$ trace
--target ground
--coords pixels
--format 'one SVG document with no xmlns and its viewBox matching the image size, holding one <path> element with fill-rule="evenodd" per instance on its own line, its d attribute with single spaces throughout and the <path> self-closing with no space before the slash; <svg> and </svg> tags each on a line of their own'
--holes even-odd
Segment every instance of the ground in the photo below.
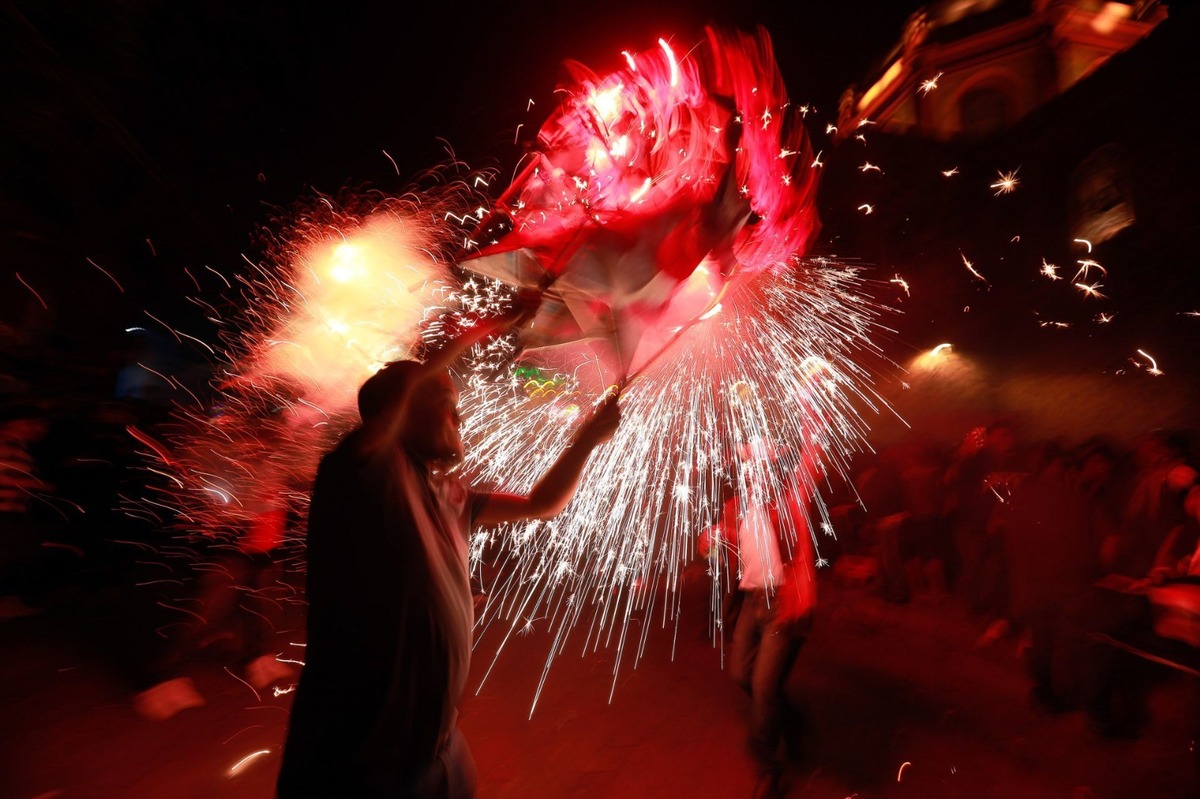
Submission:
<svg viewBox="0 0 1200 799">
<path fill-rule="evenodd" d="M 1194 758 L 1197 678 L 1162 666 L 1152 669 L 1152 723 L 1138 740 L 1107 740 L 1090 733 L 1080 712 L 1049 715 L 1031 706 L 1015 637 L 977 646 L 988 620 L 971 617 L 955 603 L 895 605 L 880 601 L 867 586 L 825 584 L 813 635 L 789 681 L 789 691 L 805 709 L 808 721 L 802 756 L 794 763 L 789 797 L 927 797 L 1109 799 L 1140 797 L 1171 799 L 1200 796 Z M 749 797 L 756 775 L 744 748 L 746 699 L 731 681 L 707 628 L 707 605 L 701 578 L 686 582 L 679 629 L 662 629 L 660 618 L 634 620 L 615 680 L 616 645 L 582 652 L 582 639 L 555 657 L 535 708 L 533 702 L 550 642 L 543 629 L 513 636 L 492 664 L 492 636 L 484 636 L 474 657 L 472 685 L 459 719 L 478 761 L 481 799 L 584 797 Z M 190 668 L 207 703 L 157 723 L 136 715 L 120 659 L 106 658 L 82 627 L 110 630 L 124 620 L 104 613 L 123 606 L 104 593 L 83 594 L 37 615 L 0 621 L 0 682 L 3 692 L 0 794 L 17 799 L 271 797 L 291 695 L 255 692 L 222 663 L 220 652 Z M 642 624 L 652 625 L 636 665 L 635 644 Z M 284 638 L 299 645 L 303 637 L 298 623 Z M 283 657 L 302 657 L 302 647 L 290 646 Z"/>
</svg>

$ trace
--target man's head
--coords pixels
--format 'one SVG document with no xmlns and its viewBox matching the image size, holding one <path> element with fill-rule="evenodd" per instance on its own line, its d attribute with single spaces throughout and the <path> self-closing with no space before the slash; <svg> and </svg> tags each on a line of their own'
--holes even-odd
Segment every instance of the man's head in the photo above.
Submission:
<svg viewBox="0 0 1200 799">
<path fill-rule="evenodd" d="M 410 386 L 420 377 L 421 364 L 415 361 L 402 360 L 388 363 L 363 383 L 358 391 L 357 404 L 361 419 L 364 424 L 380 421 L 404 399 Z"/>
<path fill-rule="evenodd" d="M 365 425 L 393 425 L 404 447 L 415 457 L 425 462 L 446 464 L 460 461 L 464 454 L 459 432 L 458 391 L 448 371 L 443 370 L 426 373 L 424 365 L 411 361 L 397 361 L 387 365 L 364 383 L 358 394 L 359 411 Z M 402 412 L 402 417 L 394 417 L 397 412 Z"/>
</svg>

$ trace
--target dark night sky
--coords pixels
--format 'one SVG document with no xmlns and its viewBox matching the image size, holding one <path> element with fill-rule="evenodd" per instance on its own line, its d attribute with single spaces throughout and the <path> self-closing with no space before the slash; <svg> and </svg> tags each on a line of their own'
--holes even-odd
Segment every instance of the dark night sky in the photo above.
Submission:
<svg viewBox="0 0 1200 799">
<path fill-rule="evenodd" d="M 23 288 L 11 274 L 18 270 L 58 311 L 58 326 L 92 316 L 121 315 L 120 324 L 145 323 L 144 311 L 187 313 L 183 297 L 195 290 L 182 268 L 237 271 L 242 252 L 254 257 L 254 236 L 279 211 L 312 194 L 366 186 L 397 194 L 419 173 L 447 159 L 447 146 L 471 167 L 512 165 L 519 154 L 512 140 L 517 124 L 538 127 L 566 58 L 600 69 L 620 66 L 620 50 L 653 48 L 659 36 L 694 43 L 705 23 L 768 28 L 792 99 L 818 107 L 818 126 L 833 115 L 838 94 L 872 67 L 897 39 L 916 2 L 681 2 L 422 4 L 419 13 L 403 3 L 339 3 L 300 9 L 300 3 L 131 0 L 88 4 L 0 0 L 0 68 L 12 90 L 0 105 L 0 216 L 4 217 L 3 322 L 16 326 Z M 121 295 L 87 258 L 111 272 L 127 289 Z M 81 297 L 92 307 L 77 314 Z"/>
</svg>

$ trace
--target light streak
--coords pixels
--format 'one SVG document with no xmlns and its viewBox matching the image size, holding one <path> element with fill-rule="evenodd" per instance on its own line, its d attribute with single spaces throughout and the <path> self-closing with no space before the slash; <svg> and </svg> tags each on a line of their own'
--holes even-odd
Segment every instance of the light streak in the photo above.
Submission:
<svg viewBox="0 0 1200 799">
<path fill-rule="evenodd" d="M 1104 285 L 1099 283 L 1089 284 L 1078 282 L 1073 285 L 1082 291 L 1087 297 L 1098 298 L 1104 298 L 1105 296 L 1098 291 Z"/>
<path fill-rule="evenodd" d="M 385 150 L 380 150 L 383 154 L 389 161 L 392 165 L 395 172 L 398 176 L 400 173 L 399 168 L 394 158 Z"/>
<path fill-rule="evenodd" d="M 198 281 L 195 276 L 191 273 L 190 268 L 186 267 L 184 269 L 185 274 L 187 275 L 194 285 L 197 292 L 201 292 L 202 289 Z"/>
<path fill-rule="evenodd" d="M 901 781 L 903 773 L 907 767 L 911 765 L 911 761 L 906 761 L 902 763 L 898 771 L 896 779 L 898 783 Z"/>
<path fill-rule="evenodd" d="M 888 282 L 898 284 L 904 292 L 906 296 L 911 296 L 910 287 L 907 281 L 897 274 Z"/>
<path fill-rule="evenodd" d="M 222 745 L 226 745 L 241 734 L 250 730 L 263 727 L 265 725 L 256 724 L 245 727 L 223 741 L 222 740 Z"/>
<path fill-rule="evenodd" d="M 105 275 L 110 281 L 114 283 L 121 293 L 125 293 L 123 286 L 117 281 L 113 275 L 99 265 L 91 258 L 87 256 L 86 261 Z"/>
<path fill-rule="evenodd" d="M 1087 249 L 1088 253 L 1091 253 L 1093 248 L 1091 243 L 1089 240 L 1078 238 L 1072 240 L 1077 243 L 1081 243 L 1085 245 Z"/>
<path fill-rule="evenodd" d="M 1158 368 L 1156 360 L 1142 349 L 1137 349 L 1137 353 L 1145 358 L 1149 361 L 1149 366 L 1145 367 L 1148 373 L 1155 376 L 1160 376 L 1164 373 Z M 1143 365 L 1134 361 L 1135 365 L 1141 367 Z"/>
<path fill-rule="evenodd" d="M 882 174 L 882 170 L 878 165 L 873 164 L 868 161 L 859 167 L 859 170 L 863 172 L 871 171 L 875 171 Z"/>
<path fill-rule="evenodd" d="M 959 170 L 957 166 L 956 166 L 946 170 L 941 171 L 941 173 L 944 177 L 948 178 L 953 176 L 959 174 Z"/>
<path fill-rule="evenodd" d="M 1020 182 L 1016 175 L 1019 170 L 1014 170 L 1007 172 L 998 172 L 998 180 L 989 186 L 996 191 L 993 193 L 997 196 L 1013 192 Z"/>
<path fill-rule="evenodd" d="M 205 269 L 211 272 L 219 278 L 224 282 L 227 289 L 232 288 L 232 287 L 228 279 L 222 274 L 211 267 L 212 266 L 205 265 Z"/>
<path fill-rule="evenodd" d="M 816 154 L 814 159 L 811 164 L 811 168 L 820 168 L 824 166 L 824 163 L 820 160 L 823 153 L 823 149 Z"/>
<path fill-rule="evenodd" d="M 964 253 L 960 249 L 960 255 L 964 265 L 971 274 L 986 284 L 990 284 L 983 275 L 976 270 L 972 261 L 967 258 Z"/>
<path fill-rule="evenodd" d="M 41 295 L 26 282 L 18 272 L 13 272 L 19 282 L 29 290 L 39 302 L 46 311 L 48 307 Z"/>
<path fill-rule="evenodd" d="M 1062 279 L 1061 275 L 1058 274 L 1059 266 L 1048 262 L 1043 258 L 1040 272 L 1039 273 L 1053 281 Z"/>
<path fill-rule="evenodd" d="M 176 331 L 164 322 L 156 317 L 147 310 L 143 309 L 143 313 L 159 324 L 169 332 L 170 332 L 177 342 L 182 343 L 182 340 Z"/>
<path fill-rule="evenodd" d="M 680 78 L 679 66 L 674 53 L 667 41 L 661 38 L 657 42 L 666 54 L 671 67 L 670 78 L 670 87 L 678 87 Z"/>
<path fill-rule="evenodd" d="M 235 763 L 227 772 L 230 777 L 234 776 L 248 763 L 259 757 L 270 753 L 272 749 L 263 749 L 250 753 Z"/>
<path fill-rule="evenodd" d="M 1083 259 L 1076 262 L 1081 266 L 1072 280 L 1088 279 L 1091 269 L 1098 269 L 1103 277 L 1107 277 L 1107 270 L 1096 261 L 1089 259 Z"/>
<path fill-rule="evenodd" d="M 254 695 L 257 701 L 261 701 L 261 696 L 259 693 L 250 683 L 234 674 L 226 665 L 224 671 L 247 687 Z"/>
<path fill-rule="evenodd" d="M 867 215 L 871 214 L 875 208 L 870 204 L 865 203 L 859 206 L 858 206 L 857 210 L 863 211 Z"/>
</svg>

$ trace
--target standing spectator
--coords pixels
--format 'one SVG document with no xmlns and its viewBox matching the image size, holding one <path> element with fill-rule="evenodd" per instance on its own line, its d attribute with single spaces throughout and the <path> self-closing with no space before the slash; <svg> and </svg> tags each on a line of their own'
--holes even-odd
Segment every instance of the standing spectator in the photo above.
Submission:
<svg viewBox="0 0 1200 799">
<path fill-rule="evenodd" d="M 1097 556 L 1100 572 L 1110 571 L 1114 565 L 1111 561 L 1120 539 L 1122 509 L 1126 499 L 1118 472 L 1119 459 L 1115 447 L 1102 440 L 1092 440 L 1080 446 L 1077 451 L 1078 470 L 1077 481 L 1087 509 L 1088 531 L 1092 549 Z"/>
<path fill-rule="evenodd" d="M 1182 441 L 1161 431 L 1151 431 L 1134 445 L 1135 472 L 1133 487 L 1124 508 L 1119 534 L 1109 538 L 1100 556 L 1107 576 L 1093 591 L 1089 605 L 1088 628 L 1096 642 L 1089 648 L 1085 707 L 1090 728 L 1104 737 L 1131 738 L 1139 736 L 1148 718 L 1148 687 L 1154 675 L 1143 660 L 1111 644 L 1140 638 L 1153 628 L 1153 611 L 1144 589 L 1166 574 L 1155 570 L 1176 554 L 1171 532 L 1187 530 L 1184 495 L 1196 481 L 1196 471 L 1185 461 Z"/>
<path fill-rule="evenodd" d="M 1134 452 L 1136 471 L 1133 488 L 1123 512 L 1121 538 L 1114 553 L 1115 569 L 1121 573 L 1136 578 L 1144 577 L 1151 569 L 1158 551 L 1171 531 L 1185 520 L 1182 498 L 1184 492 L 1196 479 L 1196 471 L 1186 461 L 1185 447 L 1179 438 L 1163 431 L 1151 431 L 1136 444 Z"/>
<path fill-rule="evenodd" d="M 1185 519 L 1170 532 L 1160 547 L 1148 576 L 1151 582 L 1155 584 L 1200 577 L 1200 484 L 1193 482 L 1185 492 L 1183 504 Z"/>
<path fill-rule="evenodd" d="M 1012 619 L 1029 633 L 1028 667 L 1033 682 L 1032 699 L 1045 709 L 1055 713 L 1072 708 L 1078 703 L 1078 685 L 1082 647 L 1082 615 L 1090 586 L 1096 576 L 1096 553 L 1090 542 L 1083 496 L 1072 479 L 1068 454 L 1058 443 L 1048 442 L 1038 446 L 1034 471 L 1015 491 L 1004 532 L 1005 555 Z"/>
<path fill-rule="evenodd" d="M 974 430 L 968 435 L 959 451 L 959 458 L 947 471 L 948 505 L 956 551 L 961 568 L 957 588 L 971 612 L 992 620 L 978 642 L 984 646 L 1008 633 L 1010 628 L 1007 603 L 1007 581 L 1004 574 L 1003 532 L 1008 501 L 1025 475 L 1022 454 L 1017 446 L 1015 430 L 1010 422 L 1000 419 L 981 430 Z"/>
<path fill-rule="evenodd" d="M 816 560 L 806 503 L 796 495 L 809 489 L 812 481 L 797 477 L 775 495 L 767 484 L 766 470 L 761 463 L 743 463 L 748 472 L 745 496 L 733 496 L 726 502 L 723 518 L 725 535 L 737 541 L 741 603 L 734 629 L 731 651 L 731 675 L 751 697 L 748 744 L 759 770 L 756 797 L 778 797 L 787 794 L 784 779 L 788 749 L 798 747 L 802 716 L 785 692 L 785 683 L 810 632 L 817 599 Z"/>
</svg>

